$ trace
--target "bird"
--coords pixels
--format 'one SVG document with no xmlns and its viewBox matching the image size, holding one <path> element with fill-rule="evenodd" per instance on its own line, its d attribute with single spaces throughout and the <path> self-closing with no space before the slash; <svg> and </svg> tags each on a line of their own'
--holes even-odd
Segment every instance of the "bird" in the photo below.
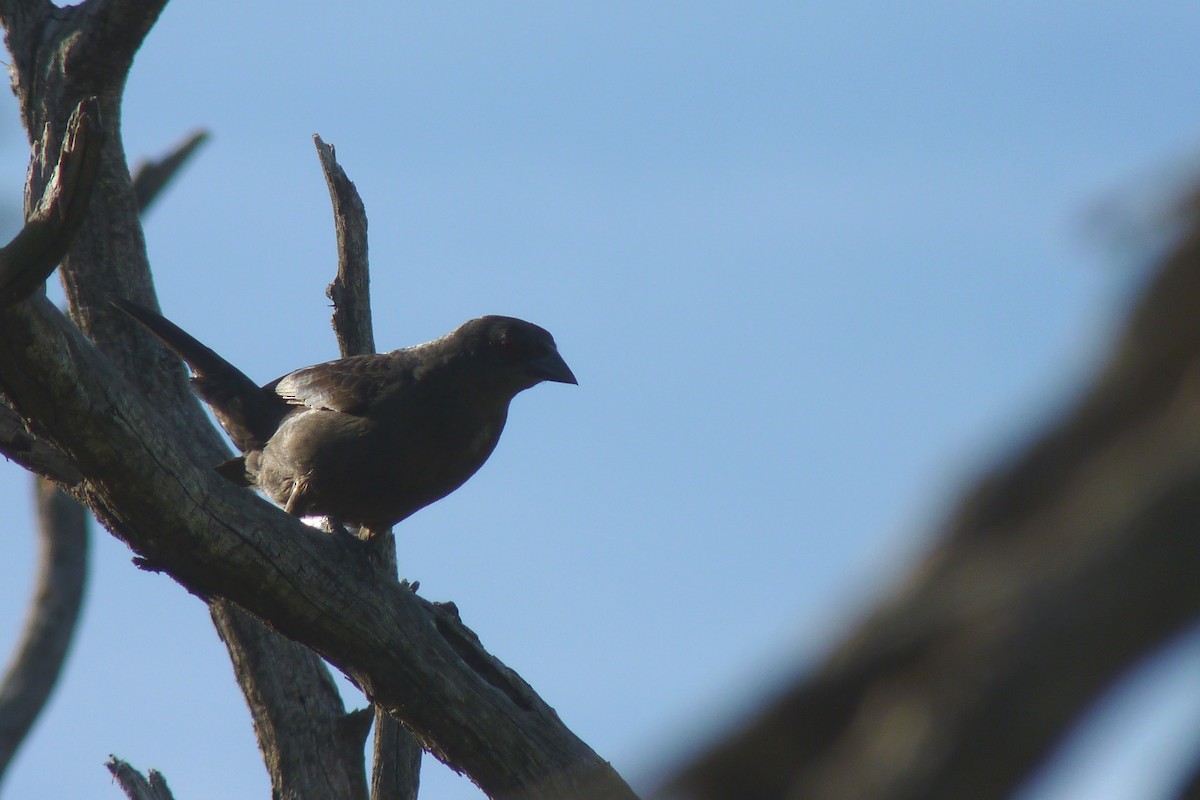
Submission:
<svg viewBox="0 0 1200 800">
<path fill-rule="evenodd" d="M 517 394 L 544 381 L 578 385 L 549 331 L 518 318 L 491 315 L 469 320 L 450 333 L 428 342 L 386 353 L 351 356 L 298 369 L 262 386 L 159 313 L 124 298 L 110 295 L 109 302 L 150 331 L 190 367 L 192 386 L 242 454 L 216 466 L 218 473 L 239 485 L 258 489 L 287 512 L 299 517 L 325 517 L 335 531 L 358 525 L 368 536 L 389 528 L 459 488 L 487 461 L 497 444 L 506 421 L 510 403 Z"/>
</svg>

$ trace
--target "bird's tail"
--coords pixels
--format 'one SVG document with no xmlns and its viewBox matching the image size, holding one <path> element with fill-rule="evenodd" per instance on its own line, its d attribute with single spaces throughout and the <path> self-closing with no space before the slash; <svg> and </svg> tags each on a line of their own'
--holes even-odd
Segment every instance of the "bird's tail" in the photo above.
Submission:
<svg viewBox="0 0 1200 800">
<path fill-rule="evenodd" d="M 197 393 L 212 409 L 218 420 L 238 448 L 244 452 L 262 448 L 278 426 L 287 409 L 285 402 L 272 392 L 265 391 L 239 370 L 211 349 L 158 313 L 123 298 L 109 295 L 110 303 L 144 326 L 189 365 L 193 373 L 192 384 Z"/>
</svg>

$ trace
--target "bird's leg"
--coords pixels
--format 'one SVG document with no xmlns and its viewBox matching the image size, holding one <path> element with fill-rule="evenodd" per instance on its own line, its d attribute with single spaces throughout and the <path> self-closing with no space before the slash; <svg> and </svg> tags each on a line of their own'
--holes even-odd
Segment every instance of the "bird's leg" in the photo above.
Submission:
<svg viewBox="0 0 1200 800">
<path fill-rule="evenodd" d="M 296 507 L 302 488 L 302 483 L 299 479 L 293 482 L 289 492 L 288 499 L 284 506 L 285 512 L 294 516 L 299 516 L 296 512 Z"/>
<path fill-rule="evenodd" d="M 327 531 L 331 534 L 340 537 L 358 540 L 358 537 L 349 530 L 341 519 L 335 516 L 326 516 L 325 519 Z"/>
</svg>

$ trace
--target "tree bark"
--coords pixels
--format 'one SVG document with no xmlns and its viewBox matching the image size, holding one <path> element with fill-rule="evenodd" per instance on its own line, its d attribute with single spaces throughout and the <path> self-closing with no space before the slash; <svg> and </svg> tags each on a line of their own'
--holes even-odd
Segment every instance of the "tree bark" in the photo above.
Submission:
<svg viewBox="0 0 1200 800">
<path fill-rule="evenodd" d="M 84 99 L 76 106 L 69 119 L 55 166 L 39 200 L 28 211 L 25 225 L 13 240 L 0 251 L 0 310 L 24 298 L 42 285 L 66 253 L 72 238 L 85 217 L 99 166 L 102 131 L 98 117 L 98 103 L 94 97 Z"/>
</svg>

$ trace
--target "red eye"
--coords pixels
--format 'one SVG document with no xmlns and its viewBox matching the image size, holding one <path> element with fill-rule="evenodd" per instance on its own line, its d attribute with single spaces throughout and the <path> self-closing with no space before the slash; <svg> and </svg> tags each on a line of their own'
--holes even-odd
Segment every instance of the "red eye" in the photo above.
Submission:
<svg viewBox="0 0 1200 800">
<path fill-rule="evenodd" d="M 502 349 L 507 353 L 511 354 L 517 352 L 517 346 L 516 342 L 508 338 L 502 338 L 500 344 Z"/>
</svg>

